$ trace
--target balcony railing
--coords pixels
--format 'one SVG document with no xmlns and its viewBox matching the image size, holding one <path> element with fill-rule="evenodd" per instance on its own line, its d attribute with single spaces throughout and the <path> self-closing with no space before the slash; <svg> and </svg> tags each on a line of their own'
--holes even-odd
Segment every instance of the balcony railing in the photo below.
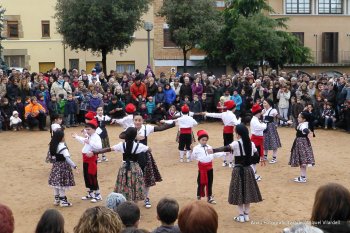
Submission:
<svg viewBox="0 0 350 233">
<path fill-rule="evenodd" d="M 317 64 L 346 64 L 350 65 L 350 51 L 339 50 L 338 53 L 338 54 L 333 53 L 332 55 L 331 53 L 321 50 L 319 51 L 312 51 L 311 56 L 312 54 L 312 63 Z"/>
</svg>

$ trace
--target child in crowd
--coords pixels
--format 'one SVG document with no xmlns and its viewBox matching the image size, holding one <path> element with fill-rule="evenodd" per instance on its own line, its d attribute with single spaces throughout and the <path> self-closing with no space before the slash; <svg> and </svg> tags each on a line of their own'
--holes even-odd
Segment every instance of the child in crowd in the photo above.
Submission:
<svg viewBox="0 0 350 233">
<path fill-rule="evenodd" d="M 241 109 L 242 99 L 240 95 L 238 94 L 238 90 L 236 89 L 233 90 L 233 94 L 230 99 L 234 101 L 236 105 L 236 109 L 235 112 L 234 112 L 237 118 L 240 117 L 241 113 Z"/>
<path fill-rule="evenodd" d="M 147 112 L 149 117 L 152 118 L 152 115 L 154 110 L 156 106 L 156 105 L 152 96 L 149 96 L 148 99 L 147 104 L 146 102 Z"/>
<path fill-rule="evenodd" d="M 333 129 L 336 129 L 335 124 L 336 120 L 335 115 L 335 111 L 332 106 L 332 103 L 328 102 L 325 105 L 325 109 L 323 110 L 322 117 L 324 120 L 324 125 L 325 129 L 328 129 L 328 125 L 331 125 Z"/>
<path fill-rule="evenodd" d="M 187 96 L 185 96 L 183 101 L 181 101 L 181 107 L 185 105 L 190 106 L 191 102 L 189 99 L 189 96 L 185 95 Z M 180 110 L 181 112 L 181 109 Z"/>
<path fill-rule="evenodd" d="M 178 112 L 175 106 L 176 105 L 171 105 L 168 111 L 167 116 L 167 120 L 175 119 L 177 114 L 178 114 Z"/>
<path fill-rule="evenodd" d="M 141 115 L 144 120 L 148 120 L 148 112 L 147 107 L 145 102 L 142 102 L 140 106 L 140 107 L 139 111 L 138 111 L 140 115 Z"/>
<path fill-rule="evenodd" d="M 155 96 L 155 103 L 157 104 L 159 103 L 164 104 L 165 102 L 165 95 L 162 87 L 160 86 L 158 86 L 158 90 Z"/>
<path fill-rule="evenodd" d="M 107 112 L 111 118 L 116 119 L 120 119 L 124 117 L 125 115 L 124 109 L 125 107 L 124 101 L 123 103 L 117 96 L 113 96 L 107 107 Z"/>
<path fill-rule="evenodd" d="M 99 98 L 98 93 L 97 91 L 93 91 L 92 94 L 92 96 L 89 103 L 89 111 L 91 111 L 96 112 L 97 108 L 103 106 L 103 102 L 101 98 Z"/>
<path fill-rule="evenodd" d="M 125 103 L 126 105 L 130 103 L 132 103 L 132 96 L 129 89 L 125 89 L 127 90 L 124 90 Z"/>
<path fill-rule="evenodd" d="M 68 94 L 67 97 L 67 101 L 65 105 L 64 113 L 65 119 L 65 123 L 67 128 L 72 127 L 77 127 L 76 122 L 77 104 L 75 100 L 74 100 L 72 95 L 70 94 Z"/>
<path fill-rule="evenodd" d="M 83 89 L 81 99 L 79 100 L 80 102 L 80 106 L 78 118 L 78 122 L 81 124 L 84 124 L 85 122 L 85 116 L 87 113 L 89 109 L 90 95 L 89 97 L 88 93 L 86 89 Z"/>
<path fill-rule="evenodd" d="M 64 115 L 65 106 L 67 101 L 64 97 L 64 96 L 63 94 L 59 94 L 59 102 L 58 100 L 59 108 L 59 114 Z"/>
<path fill-rule="evenodd" d="M 100 193 L 97 176 L 97 154 L 91 154 L 90 152 L 94 150 L 98 150 L 102 148 L 102 144 L 100 136 L 95 132 L 98 127 L 98 123 L 96 119 L 94 119 L 89 121 L 85 126 L 85 130 L 88 137 L 82 137 L 77 135 L 76 133 L 71 136 L 84 145 L 82 151 L 83 159 L 83 163 L 84 179 L 86 188 L 88 188 L 88 194 L 81 199 L 83 200 L 91 200 L 91 202 L 95 203 L 102 200 L 102 197 Z"/>
<path fill-rule="evenodd" d="M 312 132 L 315 137 L 314 132 L 311 114 L 303 111 L 299 114 L 298 119 L 298 127 L 295 129 L 297 130 L 296 137 L 293 143 L 289 164 L 292 167 L 300 167 L 301 175 L 293 180 L 296 182 L 301 183 L 305 183 L 307 180 L 306 174 L 306 170 L 308 165 L 315 166 L 315 161 L 311 144 L 308 135 Z"/>
<path fill-rule="evenodd" d="M 21 97 L 17 97 L 14 107 L 14 108 L 18 113 L 18 114 L 22 121 L 24 120 L 24 103 L 23 105 Z"/>
<path fill-rule="evenodd" d="M 206 143 L 209 139 L 208 133 L 204 130 L 200 130 L 197 132 L 198 140 L 199 144 L 193 148 L 192 155 L 192 159 L 198 160 L 198 165 L 197 190 L 197 199 L 199 200 L 207 194 L 207 199 L 208 203 L 212 204 L 216 204 L 212 194 L 213 176 L 213 164 L 212 162 L 214 158 L 217 158 L 225 155 L 225 152 L 221 152 L 213 154 L 206 151 L 213 148 Z"/>
<path fill-rule="evenodd" d="M 45 110 L 46 114 L 48 111 L 47 105 L 44 95 L 41 93 L 39 93 L 38 96 L 38 100 L 37 100 L 40 105 L 42 105 L 42 106 Z"/>
<path fill-rule="evenodd" d="M 97 109 L 97 113 L 96 117 L 99 127 L 102 131 L 99 135 L 101 139 L 102 143 L 102 148 L 106 148 L 111 146 L 110 145 L 108 134 L 106 127 L 107 123 L 111 121 L 111 119 L 109 116 L 105 115 L 103 115 L 103 107 L 98 107 Z M 105 155 L 106 154 L 102 154 L 102 161 L 98 156 L 98 162 L 107 162 L 108 160 Z"/>
<path fill-rule="evenodd" d="M 291 105 L 292 103 L 291 109 L 291 113 L 293 124 L 294 128 L 295 127 L 299 124 L 298 123 L 297 119 L 299 114 L 303 111 L 304 107 L 302 103 L 300 98 L 297 98 L 297 100 L 294 96 L 292 97 L 291 98 Z"/>
<path fill-rule="evenodd" d="M 75 184 L 74 177 L 72 172 L 72 168 L 77 169 L 76 164 L 71 160 L 69 151 L 65 143 L 64 132 L 61 130 L 56 130 L 53 134 L 53 136 L 51 140 L 49 149 L 51 156 L 55 156 L 55 160 L 54 160 L 48 182 L 50 186 L 54 188 L 54 205 L 59 205 L 62 207 L 68 207 L 73 205 L 68 201 L 66 196 L 65 191 L 76 185 Z"/>
<path fill-rule="evenodd" d="M 169 198 L 163 198 L 158 202 L 157 207 L 157 219 L 161 222 L 161 226 L 152 231 L 152 233 L 181 233 L 179 227 L 174 225 L 178 217 L 179 208 L 179 204 L 178 203 L 175 199 Z"/>
<path fill-rule="evenodd" d="M 17 111 L 13 111 L 13 113 L 11 117 L 10 118 L 10 128 L 15 131 L 17 131 L 21 129 L 21 125 L 22 121 L 20 117 L 19 118 L 19 113 Z"/>
<path fill-rule="evenodd" d="M 190 111 L 194 113 L 194 115 L 193 117 L 197 122 L 201 122 L 202 120 L 202 115 L 198 114 L 195 114 L 196 113 L 201 113 L 202 111 L 202 105 L 197 94 L 194 94 L 193 97 L 193 101 L 191 102 L 189 108 L 190 106 Z"/>
<path fill-rule="evenodd" d="M 225 103 L 224 105 L 225 101 L 225 97 L 221 96 L 220 99 L 221 100 L 217 103 L 217 107 L 216 107 L 219 113 L 225 112 L 226 110 Z"/>
<path fill-rule="evenodd" d="M 176 96 L 176 98 L 174 102 L 174 104 L 176 108 L 177 111 L 181 111 L 181 100 L 180 96 Z"/>
<path fill-rule="evenodd" d="M 48 104 L 48 108 L 50 119 L 50 121 L 51 125 L 54 120 L 53 117 L 59 114 L 60 114 L 60 107 L 57 101 L 57 99 L 55 95 L 54 94 L 51 98 L 51 100 Z"/>
<path fill-rule="evenodd" d="M 156 124 L 160 122 L 162 120 L 166 119 L 166 116 L 167 114 L 165 109 L 161 103 L 158 103 L 156 106 L 156 107 L 153 112 L 152 116 L 151 123 Z"/>
</svg>

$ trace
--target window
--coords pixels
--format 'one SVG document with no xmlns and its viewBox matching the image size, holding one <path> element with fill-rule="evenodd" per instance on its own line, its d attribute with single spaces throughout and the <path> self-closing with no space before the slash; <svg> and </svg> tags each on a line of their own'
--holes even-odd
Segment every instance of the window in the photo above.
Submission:
<svg viewBox="0 0 350 233">
<path fill-rule="evenodd" d="M 69 69 L 75 69 L 79 70 L 79 59 L 69 59 Z"/>
<path fill-rule="evenodd" d="M 17 55 L 15 56 L 4 56 L 4 59 L 8 66 L 11 67 L 18 67 L 23 68 L 25 65 L 25 56 Z"/>
<path fill-rule="evenodd" d="M 43 38 L 48 37 L 50 37 L 50 21 L 43 21 L 41 22 L 42 30 L 42 36 Z"/>
<path fill-rule="evenodd" d="M 286 0 L 286 13 L 289 14 L 310 14 L 311 12 L 311 4 L 310 0 Z"/>
<path fill-rule="evenodd" d="M 126 72 L 128 73 L 136 71 L 135 70 L 135 62 L 133 61 L 120 61 L 118 62 L 117 60 L 116 65 L 116 72 L 120 74 Z"/>
<path fill-rule="evenodd" d="M 18 21 L 7 21 L 7 34 L 8 38 L 19 38 Z"/>
<path fill-rule="evenodd" d="M 293 35 L 299 39 L 301 45 L 304 45 L 304 32 L 292 32 Z"/>
<path fill-rule="evenodd" d="M 177 46 L 171 39 L 171 35 L 169 29 L 167 25 L 165 25 L 163 29 L 163 35 L 164 43 L 164 47 L 177 47 Z"/>
<path fill-rule="evenodd" d="M 318 13 L 321 14 L 342 14 L 343 12 L 343 0 L 319 0 L 318 7 Z"/>
<path fill-rule="evenodd" d="M 326 33 L 322 33 L 322 62 L 325 63 L 337 63 L 338 61 L 338 32 L 324 32 Z"/>
</svg>

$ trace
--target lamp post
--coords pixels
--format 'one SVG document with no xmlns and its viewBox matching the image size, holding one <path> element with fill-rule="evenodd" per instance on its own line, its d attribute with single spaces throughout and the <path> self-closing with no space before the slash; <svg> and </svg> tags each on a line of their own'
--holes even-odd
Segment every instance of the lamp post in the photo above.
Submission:
<svg viewBox="0 0 350 233">
<path fill-rule="evenodd" d="M 315 39 L 316 51 L 315 63 L 317 64 L 317 63 L 318 58 L 317 60 L 318 52 L 317 50 L 318 48 L 317 41 L 318 43 L 317 39 L 318 35 L 316 34 L 314 34 Z"/>
<path fill-rule="evenodd" d="M 147 32 L 147 36 L 148 48 L 148 65 L 151 65 L 150 58 L 150 32 L 152 31 L 153 27 L 153 23 L 151 22 L 145 22 L 144 24 L 144 28 Z"/>
</svg>

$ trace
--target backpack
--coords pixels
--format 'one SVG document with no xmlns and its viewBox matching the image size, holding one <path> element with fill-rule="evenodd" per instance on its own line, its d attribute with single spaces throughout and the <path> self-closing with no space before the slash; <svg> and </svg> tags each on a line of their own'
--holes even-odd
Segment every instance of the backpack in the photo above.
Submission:
<svg viewBox="0 0 350 233">
<path fill-rule="evenodd" d="M 48 150 L 47 155 L 45 161 L 47 163 L 52 163 L 56 162 L 56 154 L 59 154 L 64 150 L 69 148 L 66 147 L 62 148 L 62 149 L 58 151 L 59 152 L 53 155 L 51 155 L 50 150 Z"/>
</svg>

